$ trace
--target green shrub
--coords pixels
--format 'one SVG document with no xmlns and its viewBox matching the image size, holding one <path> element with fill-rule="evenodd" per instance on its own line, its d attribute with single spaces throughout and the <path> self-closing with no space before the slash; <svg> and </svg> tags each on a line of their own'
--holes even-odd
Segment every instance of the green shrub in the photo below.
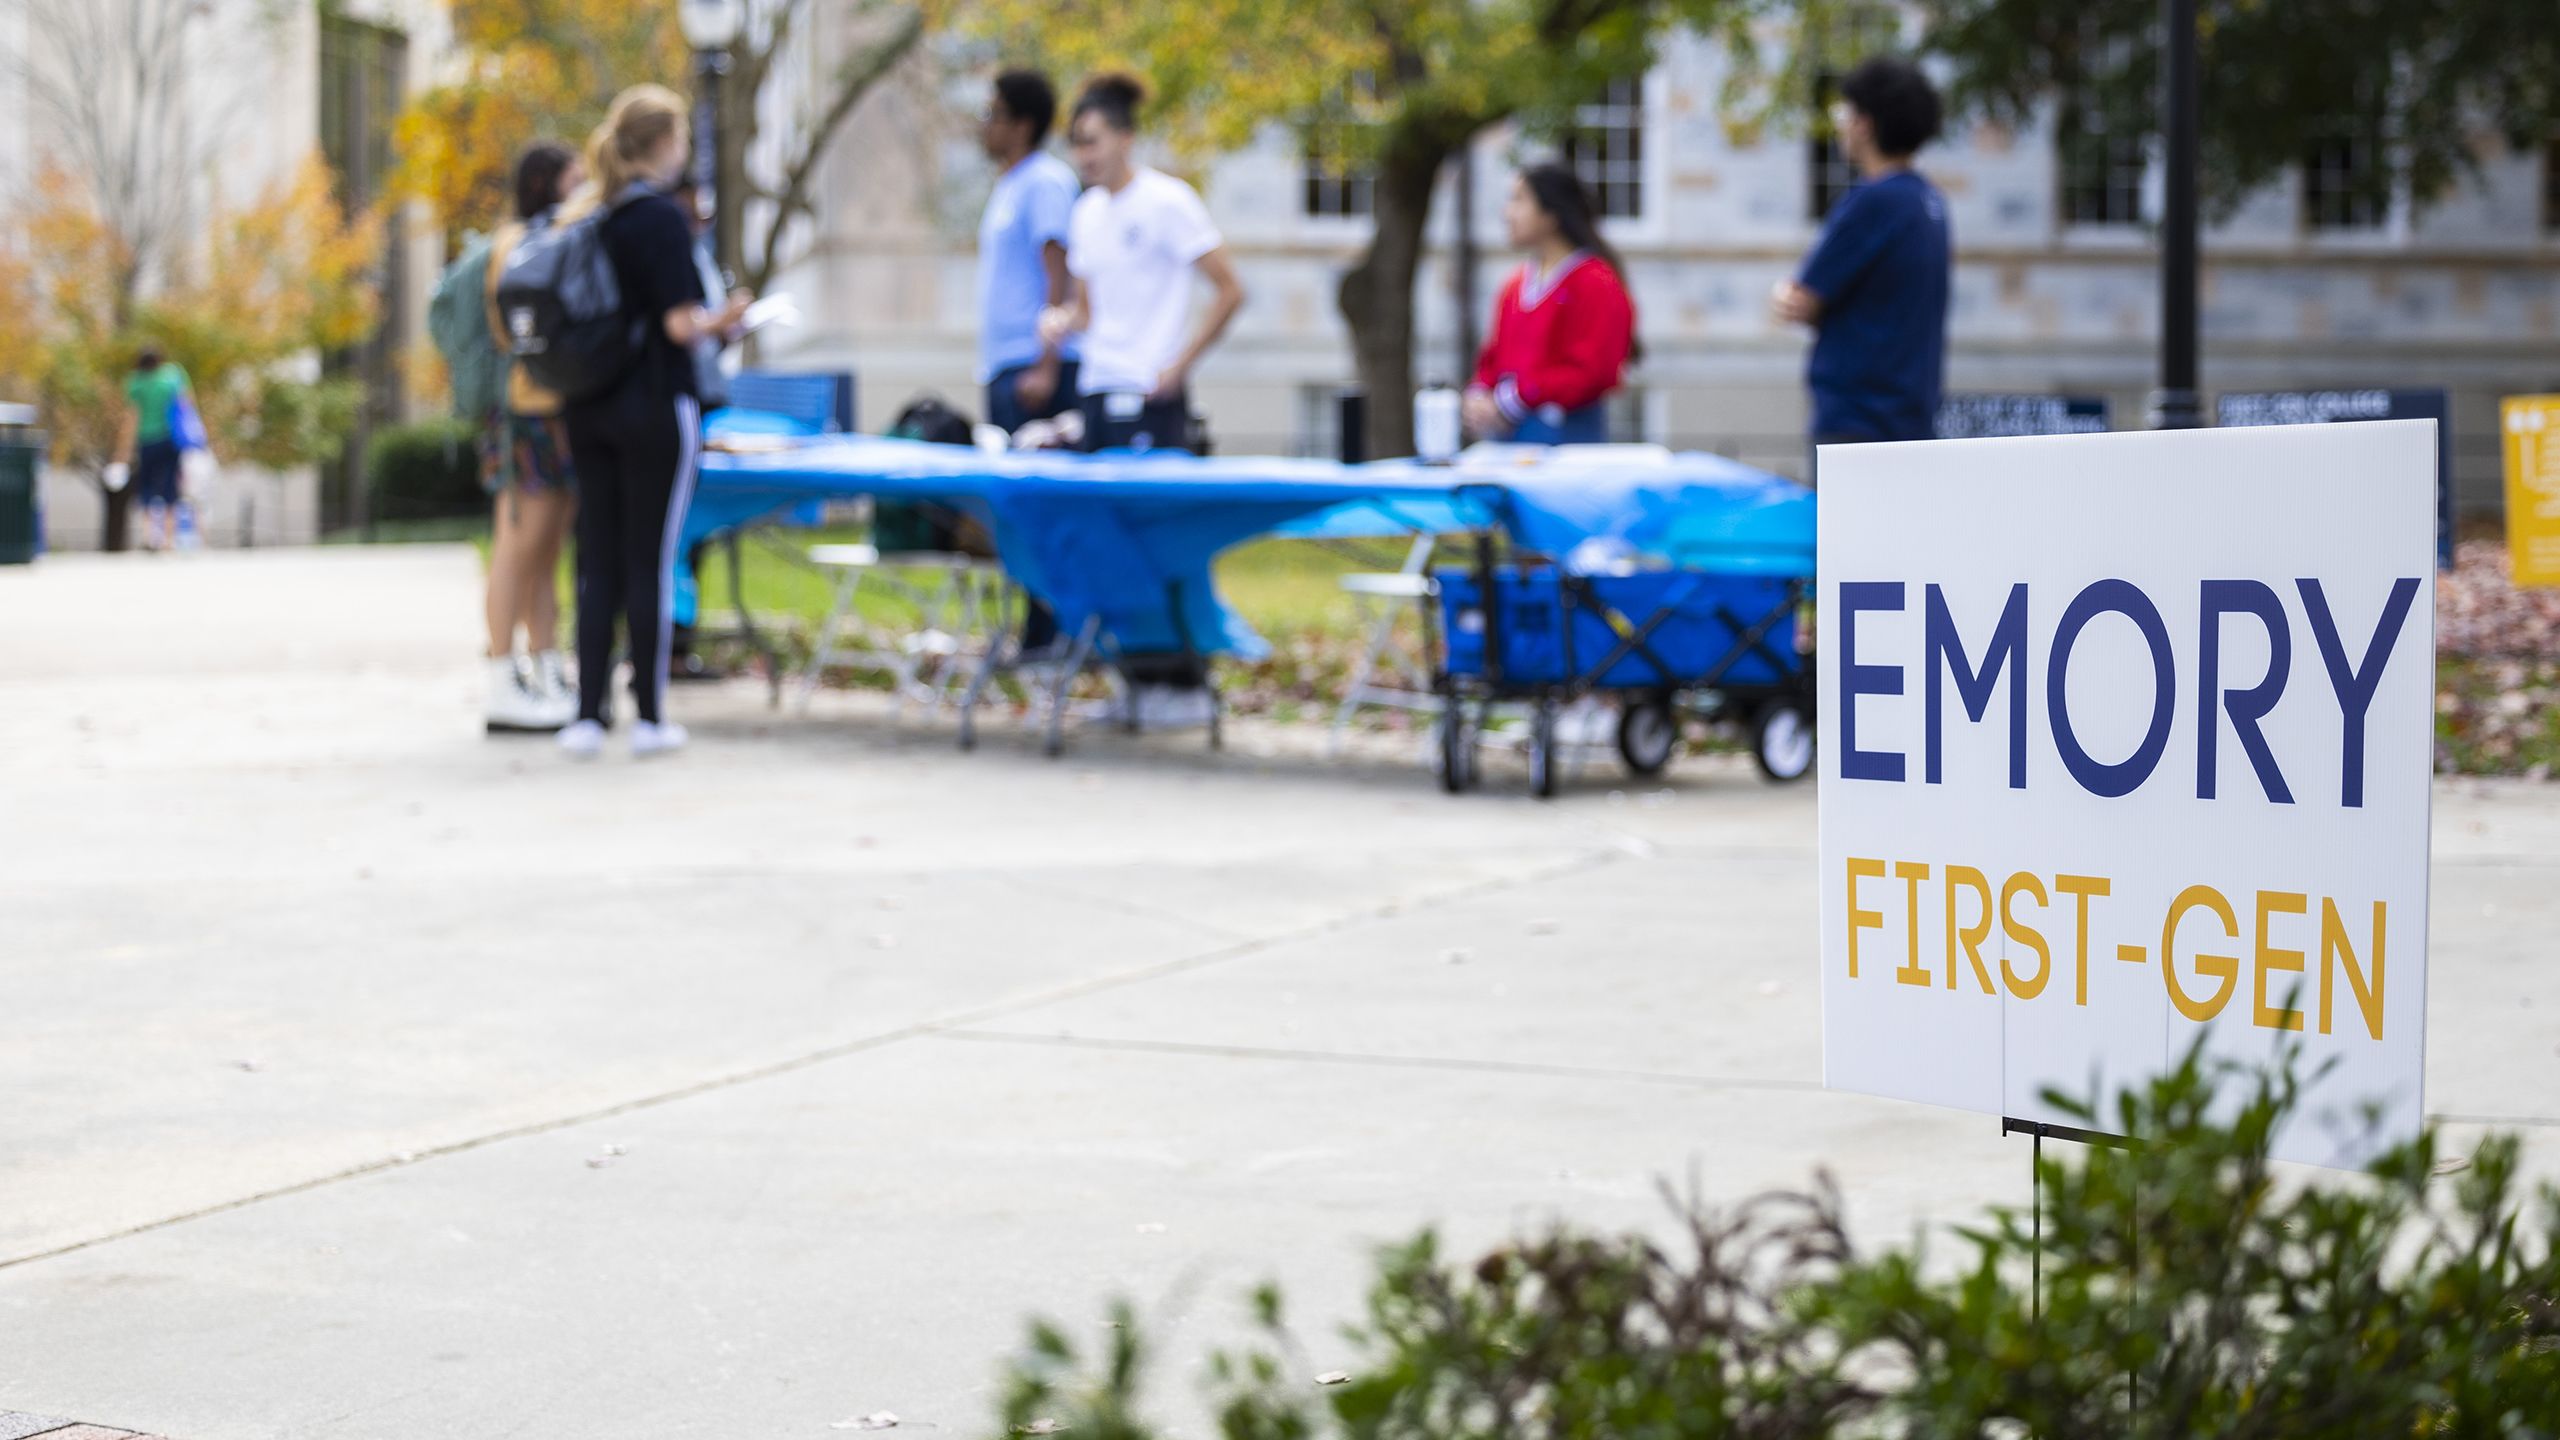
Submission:
<svg viewBox="0 0 2560 1440">
<path fill-rule="evenodd" d="M 1323 1387 L 1285 1328 L 1276 1289 L 1255 1297 L 1262 1338 L 1254 1349 L 1214 1357 L 1211 1399 L 1224 1440 L 1491 1440 L 1495 1437 L 2008 1437 L 2551 1437 L 2560 1433 L 2560 1189 L 2525 1194 L 2513 1137 L 2492 1138 L 2466 1161 L 2440 1164 L 2434 1131 L 2382 1157 L 2365 1175 L 2278 1179 L 2269 1143 L 2300 1097 L 2291 1068 L 2252 1076 L 2190 1054 L 2177 1070 L 2117 1100 L 2103 1126 L 2090 1106 L 2071 1107 L 2086 1126 L 2145 1138 L 2137 1148 L 2057 1146 L 2041 1167 L 2042 1239 L 2028 1211 L 1998 1207 L 1960 1234 L 1971 1264 L 1933 1267 L 1917 1244 L 1863 1259 L 1851 1250 L 1831 1188 L 1762 1197 L 1723 1214 L 1683 1200 L 1678 1244 L 1558 1229 L 1461 1265 L 1445 1261 L 1432 1234 L 1383 1252 L 1348 1378 Z M 1107 1354 L 1087 1362 L 1053 1325 L 1036 1326 L 1031 1351 L 1013 1366 L 1003 1418 L 1008 1429 L 1144 1440 L 1168 1433 L 1140 1416 L 1143 1339 L 1124 1305 Z M 2246 1101 L 2217 1108 L 2213 1096 L 2236 1085 Z"/>
<path fill-rule="evenodd" d="M 386 428 L 374 434 L 366 447 L 365 474 L 377 519 L 390 522 L 474 515 L 484 512 L 489 506 L 479 480 L 476 425 L 466 420 L 442 418 Z"/>
</svg>

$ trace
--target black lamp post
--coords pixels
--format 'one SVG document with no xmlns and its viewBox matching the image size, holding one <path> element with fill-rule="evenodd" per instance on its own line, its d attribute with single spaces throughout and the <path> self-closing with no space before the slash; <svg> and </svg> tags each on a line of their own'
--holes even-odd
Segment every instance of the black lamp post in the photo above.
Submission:
<svg viewBox="0 0 2560 1440">
<path fill-rule="evenodd" d="M 727 234 L 729 228 L 719 222 L 732 198 L 723 193 L 718 125 L 722 87 L 731 65 L 730 51 L 744 25 L 744 0 L 680 0 L 679 22 L 686 41 L 693 51 L 695 88 L 692 176 L 700 195 L 708 199 L 714 219 L 714 235 Z M 725 271 L 735 271 L 739 257 L 721 252 L 714 257 Z"/>
<path fill-rule="evenodd" d="M 2198 212 L 2199 122 L 2196 0 L 2162 0 L 2163 46 L 2161 97 L 2165 173 L 2161 225 L 2161 279 L 2162 305 L 2160 383 L 2153 400 L 2151 421 L 2157 429 L 2195 428 L 2203 424 L 2199 391 L 2198 330 Z"/>
</svg>

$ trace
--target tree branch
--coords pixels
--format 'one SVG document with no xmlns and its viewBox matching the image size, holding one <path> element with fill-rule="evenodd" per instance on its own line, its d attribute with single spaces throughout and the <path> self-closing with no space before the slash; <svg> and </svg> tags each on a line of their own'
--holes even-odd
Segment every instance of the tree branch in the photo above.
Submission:
<svg viewBox="0 0 2560 1440">
<path fill-rule="evenodd" d="M 923 15 L 914 8 L 901 8 L 890 32 L 848 58 L 835 72 L 835 88 L 825 108 L 802 135 L 797 152 L 786 166 L 776 197 L 777 212 L 764 237 L 761 257 L 748 276 L 749 287 L 761 292 L 780 267 L 784 234 L 795 217 L 815 217 L 811 186 L 837 131 L 871 89 L 917 45 L 923 33 Z"/>
</svg>

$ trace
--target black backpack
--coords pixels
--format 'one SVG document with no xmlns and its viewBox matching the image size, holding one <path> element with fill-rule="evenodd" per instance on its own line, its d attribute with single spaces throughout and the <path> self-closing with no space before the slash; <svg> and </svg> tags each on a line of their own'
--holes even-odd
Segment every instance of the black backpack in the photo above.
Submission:
<svg viewBox="0 0 2560 1440">
<path fill-rule="evenodd" d="M 976 528 L 950 506 L 927 502 L 886 500 L 874 502 L 873 543 L 882 552 L 978 553 L 966 531 Z M 901 411 L 886 433 L 888 437 L 962 446 L 972 445 L 973 423 L 937 395 L 923 394 Z"/>
<path fill-rule="evenodd" d="M 566 223 L 552 221 L 530 231 L 507 257 L 495 297 L 505 327 L 504 346 L 532 379 L 572 404 L 597 398 L 617 384 L 637 362 L 645 346 L 646 318 L 630 315 L 602 235 L 602 223 L 625 203 L 651 191 L 636 183 L 611 202 Z"/>
</svg>

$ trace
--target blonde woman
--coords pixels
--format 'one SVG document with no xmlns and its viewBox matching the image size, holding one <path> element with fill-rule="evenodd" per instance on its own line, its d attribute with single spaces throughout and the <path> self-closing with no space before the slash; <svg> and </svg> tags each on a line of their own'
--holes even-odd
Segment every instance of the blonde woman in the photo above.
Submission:
<svg viewBox="0 0 2560 1440">
<path fill-rule="evenodd" d="M 562 410 L 579 493 L 577 568 L 578 719 L 560 733 L 559 742 L 572 756 L 589 757 L 601 751 L 609 718 L 615 618 L 624 622 L 637 718 L 629 741 L 635 757 L 672 752 L 686 744 L 687 732 L 663 714 L 677 540 L 698 460 L 700 409 L 692 346 L 736 331 L 750 297 L 741 291 L 712 307 L 694 258 L 692 226 L 669 195 L 689 156 L 684 102 L 665 87 L 644 85 L 623 92 L 587 145 L 587 182 L 560 210 L 561 225 L 601 212 L 600 237 L 619 284 L 626 313 L 645 333 L 638 357 L 611 387 Z"/>
</svg>

